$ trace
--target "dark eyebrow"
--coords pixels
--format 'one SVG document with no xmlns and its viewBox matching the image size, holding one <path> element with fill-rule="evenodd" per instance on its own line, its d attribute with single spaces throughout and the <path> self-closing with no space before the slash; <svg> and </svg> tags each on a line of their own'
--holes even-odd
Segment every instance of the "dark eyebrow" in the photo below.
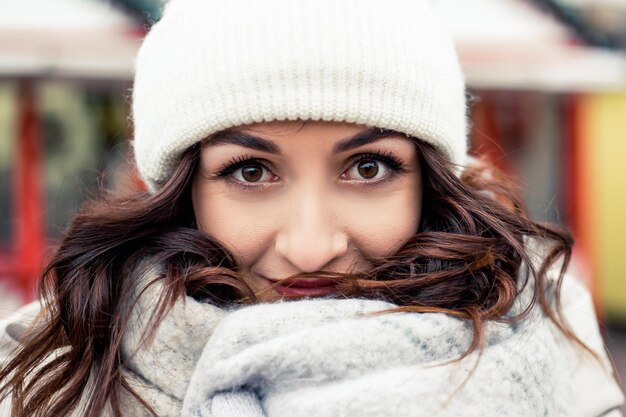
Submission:
<svg viewBox="0 0 626 417">
<path fill-rule="evenodd" d="M 352 137 L 342 140 L 333 147 L 333 153 L 338 153 L 343 152 L 357 148 L 376 141 L 388 137 L 398 135 L 398 132 L 391 130 L 373 127 L 373 128 L 368 129 L 361 132 Z"/>
<path fill-rule="evenodd" d="M 234 131 L 223 131 L 205 139 L 204 143 L 208 145 L 221 144 L 232 144 L 265 152 L 275 154 L 280 154 L 280 149 L 278 145 L 269 140 L 245 133 Z"/>
<path fill-rule="evenodd" d="M 212 136 L 206 139 L 204 143 L 208 145 L 221 144 L 232 144 L 274 154 L 281 154 L 279 146 L 270 140 L 242 132 L 232 131 L 223 131 Z M 391 130 L 373 127 L 358 133 L 351 137 L 342 140 L 333 146 L 333 153 L 339 153 L 348 151 L 365 145 L 390 136 L 398 135 L 398 132 Z"/>
</svg>

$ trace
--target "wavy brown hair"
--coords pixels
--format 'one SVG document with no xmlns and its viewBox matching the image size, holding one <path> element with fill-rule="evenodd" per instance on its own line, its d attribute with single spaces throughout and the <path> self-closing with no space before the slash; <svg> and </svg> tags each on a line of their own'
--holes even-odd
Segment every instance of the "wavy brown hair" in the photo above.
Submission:
<svg viewBox="0 0 626 417">
<path fill-rule="evenodd" d="M 129 313 L 136 301 L 132 273 L 144 259 L 149 258 L 165 266 L 160 278 L 165 282 L 152 332 L 180 296 L 188 295 L 220 304 L 255 302 L 255 295 L 243 282 L 231 255 L 213 239 L 196 229 L 191 204 L 191 185 L 199 157 L 199 144 L 186 151 L 170 180 L 157 193 L 136 192 L 126 196 L 102 198 L 88 204 L 74 219 L 56 253 L 42 275 L 40 292 L 44 305 L 43 313 L 30 330 L 20 336 L 20 347 L 6 367 L 0 371 L 0 396 L 11 396 L 13 417 L 68 416 L 83 400 L 85 417 L 99 417 L 106 408 L 114 417 L 122 417 L 122 399 L 131 394 L 156 416 L 156 412 L 134 392 L 122 372 L 125 358 L 121 355 L 121 344 Z M 473 324 L 474 336 L 467 354 L 480 347 L 486 320 L 519 321 L 536 304 L 571 340 L 578 341 L 559 318 L 559 291 L 573 242 L 569 234 L 553 226 L 538 223 L 531 220 L 510 183 L 496 173 L 477 165 L 458 176 L 450 163 L 428 144 L 415 139 L 422 170 L 424 197 L 419 231 L 395 254 L 387 258 L 371 260 L 373 269 L 366 275 L 335 274 L 340 296 L 382 299 L 395 303 L 401 311 L 445 313 L 466 319 Z M 508 314 L 521 289 L 531 283 L 534 295 L 524 311 L 512 318 Z M 538 263 L 529 249 L 528 240 L 538 241 L 545 252 Z M 552 267 L 558 271 L 556 281 L 547 277 Z"/>
</svg>

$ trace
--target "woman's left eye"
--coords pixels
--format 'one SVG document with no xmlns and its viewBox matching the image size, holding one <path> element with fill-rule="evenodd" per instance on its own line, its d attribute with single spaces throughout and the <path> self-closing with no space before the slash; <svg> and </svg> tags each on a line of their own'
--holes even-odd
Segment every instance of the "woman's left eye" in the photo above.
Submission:
<svg viewBox="0 0 626 417">
<path fill-rule="evenodd" d="M 374 181 L 382 179 L 391 174 L 392 168 L 385 162 L 372 158 L 370 159 L 362 159 L 353 163 L 350 168 L 345 171 L 341 176 L 343 180 L 362 181 Z"/>
</svg>

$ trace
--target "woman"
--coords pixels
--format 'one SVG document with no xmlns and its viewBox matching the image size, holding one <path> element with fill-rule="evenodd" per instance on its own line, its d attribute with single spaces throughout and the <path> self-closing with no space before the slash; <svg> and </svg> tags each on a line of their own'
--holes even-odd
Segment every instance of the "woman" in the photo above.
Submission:
<svg viewBox="0 0 626 417">
<path fill-rule="evenodd" d="M 566 233 L 531 221 L 510 187 L 496 175 L 467 162 L 464 84 L 452 43 L 422 0 L 384 0 L 172 0 L 145 40 L 138 56 L 133 98 L 134 152 L 139 172 L 150 191 L 92 203 L 77 216 L 44 274 L 41 286 L 43 308 L 31 305 L 26 324 L 17 317 L 3 323 L 4 366 L 0 376 L 5 415 L 26 416 L 414 416 L 617 416 L 623 399 L 611 373 L 586 290 L 564 276 L 572 241 Z"/>
</svg>

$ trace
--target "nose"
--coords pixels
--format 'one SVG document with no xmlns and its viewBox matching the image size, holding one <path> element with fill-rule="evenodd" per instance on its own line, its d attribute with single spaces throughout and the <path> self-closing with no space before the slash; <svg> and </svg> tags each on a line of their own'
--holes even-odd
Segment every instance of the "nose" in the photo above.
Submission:
<svg viewBox="0 0 626 417">
<path fill-rule="evenodd" d="M 345 231 L 338 225 L 332 209 L 332 204 L 329 199 L 314 193 L 300 195 L 291 206 L 290 215 L 285 218 L 283 226 L 276 237 L 275 248 L 278 253 L 300 272 L 312 272 L 327 269 L 329 265 L 346 254 L 348 247 L 348 237 Z"/>
</svg>

